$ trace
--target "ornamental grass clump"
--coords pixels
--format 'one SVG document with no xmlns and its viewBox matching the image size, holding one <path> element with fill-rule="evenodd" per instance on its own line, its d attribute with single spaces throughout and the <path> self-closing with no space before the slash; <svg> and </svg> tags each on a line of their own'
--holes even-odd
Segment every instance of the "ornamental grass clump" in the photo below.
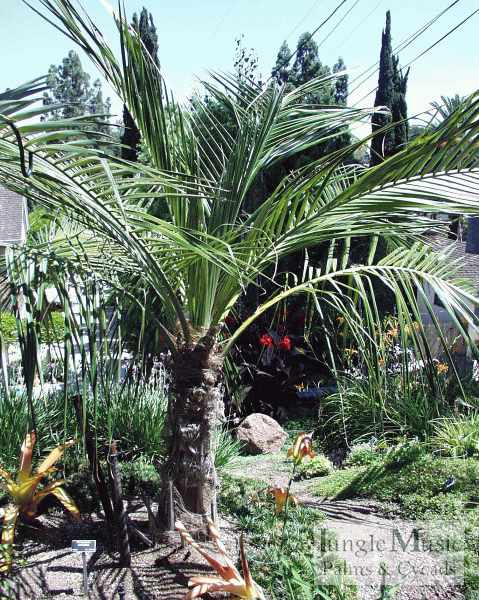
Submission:
<svg viewBox="0 0 479 600">
<path fill-rule="evenodd" d="M 58 480 L 50 483 L 37 492 L 37 488 L 40 481 L 47 473 L 53 473 L 56 469 L 51 466 L 62 456 L 63 452 L 82 438 L 70 440 L 54 449 L 37 469 L 34 475 L 30 476 L 33 448 L 35 441 L 35 435 L 33 431 L 26 435 L 20 451 L 20 460 L 16 483 L 12 479 L 7 472 L 0 468 L 0 474 L 6 483 L 0 481 L 0 488 L 7 492 L 11 497 L 12 501 L 0 510 L 0 517 L 3 516 L 4 522 L 4 528 L 2 534 L 2 544 L 5 548 L 0 556 L 0 572 L 8 572 L 11 567 L 13 542 L 16 522 L 18 517 L 27 522 L 33 522 L 39 505 L 42 499 L 51 494 L 57 497 L 67 510 L 81 523 L 80 513 L 73 500 L 62 487 L 66 480 Z"/>
</svg>

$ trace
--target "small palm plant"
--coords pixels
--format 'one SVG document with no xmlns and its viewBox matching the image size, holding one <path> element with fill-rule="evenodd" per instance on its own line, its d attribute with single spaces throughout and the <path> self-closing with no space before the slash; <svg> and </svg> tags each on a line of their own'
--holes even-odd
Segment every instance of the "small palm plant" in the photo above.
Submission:
<svg viewBox="0 0 479 600">
<path fill-rule="evenodd" d="M 38 506 L 42 499 L 51 494 L 57 497 L 76 519 L 81 522 L 80 513 L 74 502 L 67 492 L 61 487 L 67 480 L 57 480 L 47 485 L 37 493 L 38 484 L 43 476 L 56 470 L 52 466 L 62 455 L 66 449 L 81 439 L 70 440 L 54 449 L 37 469 L 34 475 L 30 477 L 30 472 L 35 435 L 33 431 L 26 435 L 20 451 L 20 461 L 16 484 L 7 472 L 0 468 L 0 474 L 7 483 L 0 482 L 0 488 L 6 491 L 11 496 L 12 501 L 0 510 L 0 515 L 4 520 L 4 528 L 2 534 L 2 544 L 5 548 L 0 558 L 0 572 L 10 571 L 11 565 L 14 534 L 17 516 L 26 522 L 32 522 L 35 517 Z"/>
</svg>

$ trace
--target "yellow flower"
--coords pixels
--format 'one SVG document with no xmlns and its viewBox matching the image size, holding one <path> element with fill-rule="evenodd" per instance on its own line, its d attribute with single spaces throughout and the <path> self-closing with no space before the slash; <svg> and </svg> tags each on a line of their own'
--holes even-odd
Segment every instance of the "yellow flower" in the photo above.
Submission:
<svg viewBox="0 0 479 600">
<path fill-rule="evenodd" d="M 277 514 L 280 514 L 287 501 L 287 488 L 272 488 L 265 493 L 269 494 L 271 493 L 275 495 L 276 501 L 276 510 Z M 295 506 L 298 507 L 300 503 L 300 501 L 292 495 L 289 495 L 289 503 L 294 503 Z"/>
<path fill-rule="evenodd" d="M 443 371 L 447 372 L 449 368 L 449 366 L 441 363 L 440 362 L 437 366 L 439 374 L 443 372 Z"/>
<path fill-rule="evenodd" d="M 398 334 L 398 330 L 395 328 L 390 330 L 389 329 L 388 334 L 394 337 L 396 337 Z"/>
<path fill-rule="evenodd" d="M 312 458 L 316 455 L 312 450 L 312 434 L 303 434 L 298 435 L 295 440 L 292 448 L 288 450 L 286 457 L 293 456 L 294 464 L 297 465 L 301 463 L 304 457 L 308 456 Z"/>
<path fill-rule="evenodd" d="M 383 359 L 380 359 L 379 358 L 378 363 L 380 367 L 383 366 L 385 361 Z"/>
<path fill-rule="evenodd" d="M 242 535 L 240 539 L 240 552 L 243 574 L 242 578 L 226 551 L 212 520 L 207 518 L 209 531 L 225 561 L 227 566 L 222 565 L 197 544 L 188 533 L 180 521 L 175 522 L 175 526 L 184 540 L 198 551 L 210 564 L 219 575 L 220 579 L 208 576 L 196 576 L 189 579 L 188 586 L 192 588 L 181 600 L 191 600 L 210 592 L 224 591 L 246 600 L 266 600 L 262 588 L 253 580 L 246 560 Z"/>
<path fill-rule="evenodd" d="M 358 351 L 354 349 L 349 348 L 345 348 L 345 352 L 349 354 L 350 357 L 354 355 L 354 354 L 358 354 Z"/>
<path fill-rule="evenodd" d="M 420 328 L 420 326 L 418 322 L 414 321 L 413 324 L 414 328 L 417 330 L 421 329 Z"/>
<path fill-rule="evenodd" d="M 411 332 L 411 330 L 409 326 L 407 324 L 404 328 L 404 330 L 406 334 L 410 334 Z"/>
<path fill-rule="evenodd" d="M 343 317 L 338 317 L 337 319 L 341 325 L 342 324 L 345 322 L 345 318 Z"/>
</svg>

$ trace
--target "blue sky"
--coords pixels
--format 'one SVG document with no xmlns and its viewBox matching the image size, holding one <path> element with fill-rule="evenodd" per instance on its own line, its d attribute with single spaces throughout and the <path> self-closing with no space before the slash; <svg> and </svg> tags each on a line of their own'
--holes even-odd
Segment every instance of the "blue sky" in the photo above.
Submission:
<svg viewBox="0 0 479 600">
<path fill-rule="evenodd" d="M 150 0 L 149 4 L 125 0 L 126 12 L 129 18 L 144 5 L 152 12 L 159 39 L 159 54 L 163 75 L 178 99 L 185 99 L 194 87 L 196 79 L 206 77 L 206 70 L 232 70 L 237 36 L 243 35 L 243 44 L 247 50 L 254 49 L 259 58 L 259 71 L 268 77 L 280 46 L 285 39 L 293 51 L 302 32 L 315 30 L 340 4 L 342 0 L 297 0 L 293 2 L 276 2 L 272 0 L 209 0 L 194 2 L 190 0 Z M 336 13 L 314 36 L 323 63 L 332 66 L 341 54 L 348 68 L 358 68 L 349 79 L 354 79 L 378 61 L 386 10 L 391 10 L 393 47 L 400 45 L 454 1 L 447 0 L 346 0 Z M 407 97 L 410 117 L 427 110 L 431 101 L 440 101 L 440 95 L 469 94 L 479 88 L 478 12 L 443 41 L 412 64 Z M 0 15 L 0 88 L 13 87 L 47 72 L 51 64 L 60 64 L 74 44 L 44 21 L 20 0 L 1 0 Z M 408 47 L 399 53 L 401 66 L 407 64 L 455 27 L 477 8 L 477 0 L 459 0 L 450 10 Z M 84 0 L 82 4 L 114 49 L 118 48 L 116 30 L 110 17 L 98 0 Z M 369 106 L 374 105 L 374 89 L 377 84 L 377 72 L 350 95 L 350 105 Z M 92 75 L 92 82 L 98 76 L 93 65 L 79 52 L 85 70 Z M 112 96 L 112 112 L 121 112 L 121 104 Z M 47 14 L 39 0 L 29 0 L 42 14 Z M 350 85 L 351 92 L 362 79 Z M 113 95 L 104 84 L 105 95 Z"/>
</svg>

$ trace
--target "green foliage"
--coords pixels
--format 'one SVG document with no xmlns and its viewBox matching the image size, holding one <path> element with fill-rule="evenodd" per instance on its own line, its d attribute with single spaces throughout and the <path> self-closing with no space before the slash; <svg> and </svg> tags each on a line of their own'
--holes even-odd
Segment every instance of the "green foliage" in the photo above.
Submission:
<svg viewBox="0 0 479 600">
<path fill-rule="evenodd" d="M 382 133 L 375 136 L 371 143 L 371 166 L 375 166 L 387 158 L 402 150 L 407 145 L 408 139 L 409 126 L 407 120 L 407 107 L 405 99 L 409 69 L 404 75 L 399 67 L 399 58 L 392 53 L 391 30 L 391 18 L 390 11 L 386 12 L 386 26 L 382 34 L 382 43 L 380 57 L 378 88 L 376 93 L 375 106 L 384 106 L 390 109 L 390 116 L 382 113 L 375 113 L 372 118 L 372 129 L 373 133 L 391 121 L 395 126 Z"/>
<path fill-rule="evenodd" d="M 65 104 L 65 106 L 52 108 L 49 114 L 49 120 L 69 119 L 89 115 L 108 114 L 110 107 L 109 98 L 104 103 L 103 99 L 100 80 L 96 80 L 91 88 L 89 81 L 91 77 L 83 69 L 79 56 L 72 50 L 59 66 L 51 65 L 46 81 L 51 90 L 43 94 L 43 102 L 45 106 L 53 106 L 57 104 Z M 108 125 L 98 123 L 97 129 L 104 132 L 108 132 Z M 44 115 L 40 118 L 45 121 L 48 117 Z"/>
<path fill-rule="evenodd" d="M 233 437 L 232 432 L 225 428 L 220 428 L 215 434 L 213 440 L 213 450 L 215 454 L 215 467 L 233 469 L 237 466 L 239 457 L 243 443 L 239 440 Z"/>
<path fill-rule="evenodd" d="M 0 317 L 1 319 L 1 324 L 2 334 L 6 347 L 18 341 L 16 323 L 14 315 L 12 313 L 2 312 Z"/>
<path fill-rule="evenodd" d="M 129 496 L 139 495 L 142 491 L 147 494 L 151 499 L 157 496 L 162 484 L 161 476 L 156 466 L 149 461 L 147 457 L 140 457 L 134 460 L 129 460 L 121 462 L 120 467 L 121 484 L 123 493 Z"/>
<path fill-rule="evenodd" d="M 320 455 L 315 455 L 312 459 L 303 461 L 299 468 L 298 473 L 300 479 L 310 479 L 316 477 L 322 477 L 331 474 L 333 470 L 333 464 L 327 457 Z"/>
<path fill-rule="evenodd" d="M 121 158 L 135 162 L 139 160 L 146 162 L 148 158 L 148 154 L 144 146 L 139 154 L 142 143 L 141 135 L 131 114 L 125 103 L 123 109 L 123 122 L 124 130 L 120 141 L 123 146 L 121 149 Z M 144 6 L 138 19 L 138 13 L 133 13 L 132 25 L 139 33 L 143 45 L 143 52 L 148 53 L 151 58 L 158 69 L 160 69 L 160 62 L 158 56 L 158 38 L 152 15 Z M 135 73 L 138 86 L 139 76 L 135 65 Z"/>
<path fill-rule="evenodd" d="M 457 416 L 442 419 L 435 423 L 435 427 L 433 439 L 433 444 L 437 451 L 447 456 L 461 456 L 467 453 L 470 456 L 479 453 L 479 412 L 475 411 L 468 415 L 455 415 Z"/>
<path fill-rule="evenodd" d="M 44 318 L 41 325 L 41 341 L 44 343 L 50 344 L 63 341 L 64 335 L 64 319 L 62 314 L 57 312 L 49 312 Z M 14 315 L 12 313 L 2 312 L 1 315 L 1 322 L 2 332 L 7 346 L 18 342 L 17 327 Z"/>
<path fill-rule="evenodd" d="M 267 597 L 276 600 L 287 598 L 306 599 L 303 585 L 314 586 L 314 572 L 313 566 L 315 529 L 324 519 L 323 513 L 301 506 L 289 511 L 288 524 L 283 552 L 279 551 L 279 542 L 285 511 L 276 518 L 273 504 L 265 499 L 264 492 L 266 485 L 243 476 L 239 478 L 221 474 L 222 486 L 219 498 L 219 508 L 236 518 L 237 523 L 245 532 L 250 551 L 246 554 L 253 578 L 265 590 Z M 297 573 L 303 584 L 290 580 L 293 572 Z M 286 568 L 277 568 L 281 563 L 281 556 L 287 557 Z"/>
<path fill-rule="evenodd" d="M 360 443 L 352 446 L 346 462 L 346 466 L 362 466 L 369 465 L 375 462 L 379 457 L 374 447 L 369 443 Z"/>
</svg>

